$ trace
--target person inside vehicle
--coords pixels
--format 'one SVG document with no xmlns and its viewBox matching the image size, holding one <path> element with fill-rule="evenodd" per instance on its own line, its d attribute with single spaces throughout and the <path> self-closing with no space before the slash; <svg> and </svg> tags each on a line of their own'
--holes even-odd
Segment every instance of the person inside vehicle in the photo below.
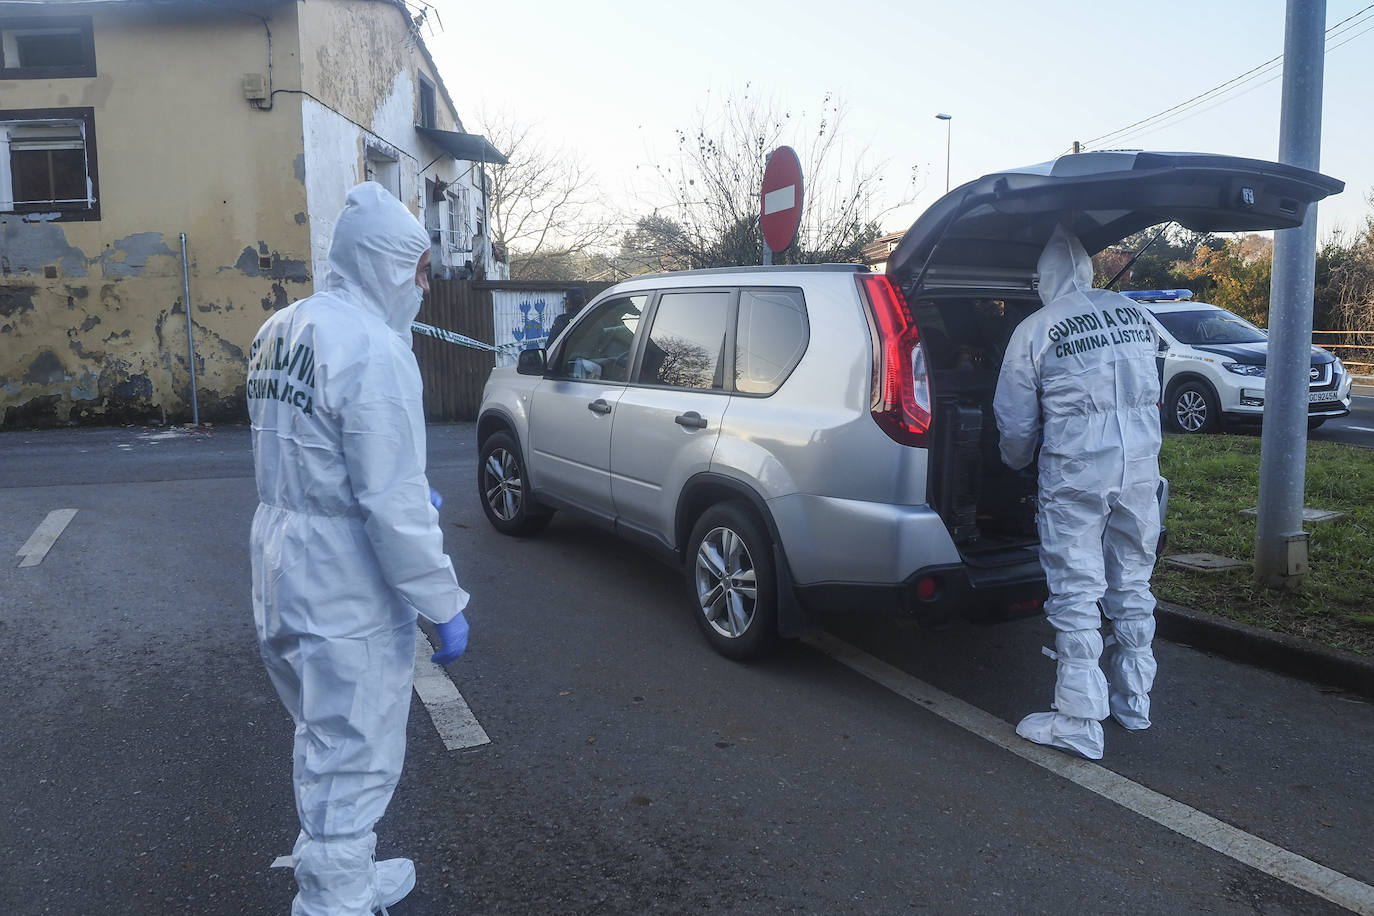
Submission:
<svg viewBox="0 0 1374 916">
<path fill-rule="evenodd" d="M 252 599 L 260 653 L 277 693 L 295 723 L 293 781 L 300 830 L 291 858 L 299 891 L 291 905 L 294 916 L 363 916 L 402 899 L 415 886 L 414 862 L 401 858 L 375 862 L 375 826 L 391 800 L 402 769 L 414 666 L 417 614 L 435 623 L 442 645 L 432 660 L 444 665 L 466 649 L 468 594 L 459 584 L 444 545 L 426 474 L 426 440 L 419 369 L 411 349 L 411 325 L 428 284 L 429 239 L 423 228 L 400 201 L 373 181 L 353 187 L 334 228 L 323 289 L 269 316 L 251 345 L 247 389 L 259 505 L 251 529 Z"/>
<path fill-rule="evenodd" d="M 572 287 L 565 292 L 565 311 L 554 317 L 548 335 L 546 346 L 551 346 L 567 326 L 572 318 L 580 311 L 585 302 L 585 293 L 581 287 Z"/>
<path fill-rule="evenodd" d="M 1017 326 L 1009 341 L 993 402 L 1003 461 L 1014 470 L 1030 465 L 1039 447 L 1039 508 L 1040 556 L 1050 593 L 1044 609 L 1055 634 L 1057 673 L 1052 711 L 1027 715 L 1016 728 L 1028 740 L 1100 759 L 1105 748 L 1101 720 L 1110 715 L 1128 730 L 1142 730 L 1150 726 L 1150 696 L 1157 666 L 1152 652 L 1155 601 L 1149 585 L 1160 528 L 1156 492 L 1159 486 L 1159 380 L 1155 365 L 1155 335 L 1145 316 L 1125 296 L 1092 287 L 1092 263 L 1078 239 L 1060 224 L 1055 228 L 1038 262 L 1042 307 Z M 1102 611 L 1113 623 L 1105 677 L 1098 661 L 1103 652 Z"/>
</svg>

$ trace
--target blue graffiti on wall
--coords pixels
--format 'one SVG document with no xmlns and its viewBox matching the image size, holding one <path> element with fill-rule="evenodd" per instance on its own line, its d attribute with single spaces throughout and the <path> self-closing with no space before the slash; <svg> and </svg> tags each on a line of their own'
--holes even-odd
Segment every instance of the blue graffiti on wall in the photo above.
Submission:
<svg viewBox="0 0 1374 916">
<path fill-rule="evenodd" d="M 522 324 L 512 331 L 512 337 L 518 342 L 524 342 L 522 349 L 537 349 L 547 341 L 548 329 L 543 322 L 548 306 L 544 299 L 539 299 L 531 303 L 527 301 L 520 303 L 519 309 L 522 315 Z"/>
</svg>

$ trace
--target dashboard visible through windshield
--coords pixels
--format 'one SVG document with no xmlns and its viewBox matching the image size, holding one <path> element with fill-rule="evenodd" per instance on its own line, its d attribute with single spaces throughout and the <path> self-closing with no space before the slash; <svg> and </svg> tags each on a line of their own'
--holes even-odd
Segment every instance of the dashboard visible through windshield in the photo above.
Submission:
<svg viewBox="0 0 1374 916">
<path fill-rule="evenodd" d="M 1233 313 L 1218 308 L 1194 311 L 1158 313 L 1153 316 L 1179 343 L 1191 345 L 1256 343 L 1266 341 L 1267 337 L 1264 332 Z"/>
</svg>

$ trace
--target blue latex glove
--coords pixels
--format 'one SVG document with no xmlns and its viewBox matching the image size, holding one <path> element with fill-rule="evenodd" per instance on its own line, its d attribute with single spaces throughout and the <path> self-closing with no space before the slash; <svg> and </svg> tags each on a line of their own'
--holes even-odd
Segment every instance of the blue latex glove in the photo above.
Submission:
<svg viewBox="0 0 1374 916">
<path fill-rule="evenodd" d="M 467 646 L 469 631 L 469 627 L 461 611 L 448 622 L 434 625 L 442 645 L 431 657 L 432 662 L 442 666 L 457 660 L 464 652 Z"/>
<path fill-rule="evenodd" d="M 443 502 L 442 496 L 435 490 L 431 488 L 429 492 L 430 496 L 430 503 L 437 511 L 441 509 Z"/>
</svg>

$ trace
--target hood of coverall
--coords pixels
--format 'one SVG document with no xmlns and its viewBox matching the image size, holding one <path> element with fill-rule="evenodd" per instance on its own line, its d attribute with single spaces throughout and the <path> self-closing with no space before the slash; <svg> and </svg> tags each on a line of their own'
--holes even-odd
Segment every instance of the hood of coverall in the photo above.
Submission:
<svg viewBox="0 0 1374 916">
<path fill-rule="evenodd" d="M 1071 292 L 1092 289 L 1093 271 L 1092 262 L 1078 238 L 1060 225 L 1055 227 L 1037 263 L 1039 278 L 1038 290 L 1042 301 L 1047 305 Z"/>
<path fill-rule="evenodd" d="M 328 257 L 329 271 L 324 285 L 325 290 L 344 294 L 350 301 L 382 318 L 391 329 L 408 336 L 411 323 L 419 312 L 419 301 L 415 294 L 415 273 L 419 259 L 430 246 L 429 234 L 400 201 L 378 183 L 369 181 L 357 185 L 348 193 L 344 209 L 336 221 Z"/>
</svg>

